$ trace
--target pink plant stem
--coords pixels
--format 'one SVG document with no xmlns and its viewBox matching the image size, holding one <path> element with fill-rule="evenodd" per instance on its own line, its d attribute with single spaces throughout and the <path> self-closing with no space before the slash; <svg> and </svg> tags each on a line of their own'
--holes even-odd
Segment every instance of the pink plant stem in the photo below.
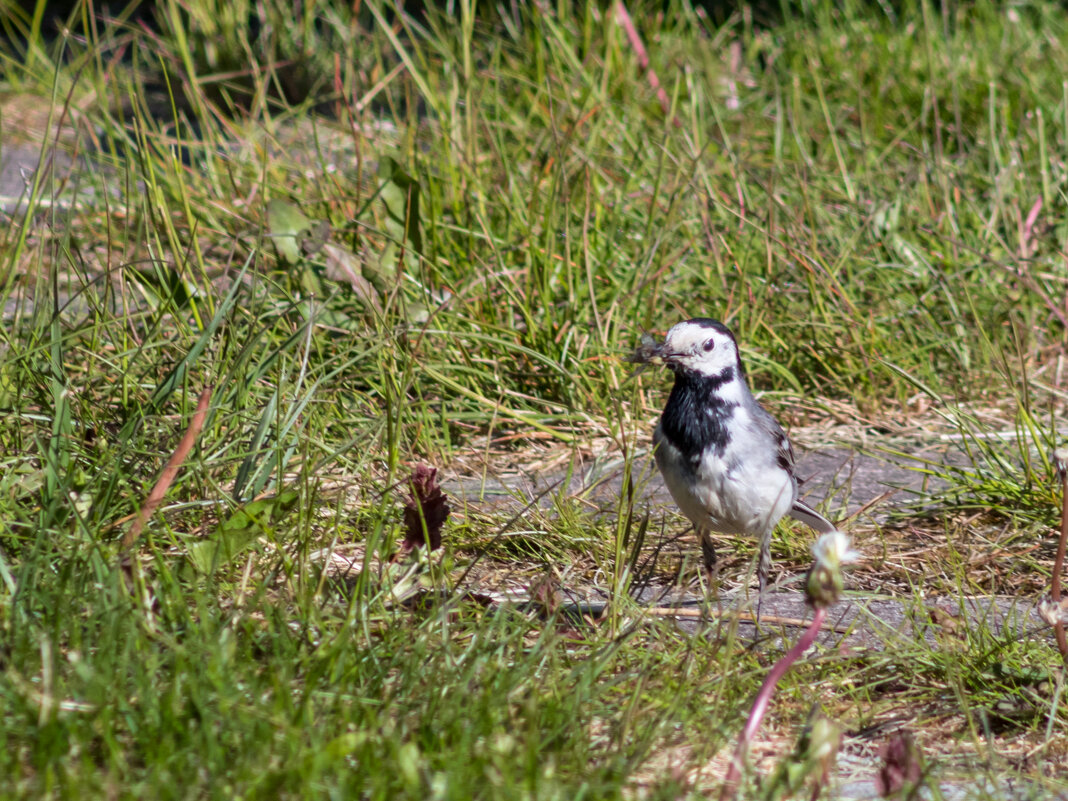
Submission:
<svg viewBox="0 0 1068 801">
<path fill-rule="evenodd" d="M 1023 224 L 1020 244 L 1021 258 L 1025 259 L 1030 257 L 1031 253 L 1030 245 L 1034 227 L 1042 208 L 1043 202 L 1040 196 L 1034 203 Z"/>
<path fill-rule="evenodd" d="M 670 110 L 670 101 L 655 72 L 650 65 L 650 60 L 641 38 L 627 10 L 623 0 L 618 0 L 616 4 L 616 13 L 619 23 L 623 28 L 635 53 L 640 68 L 645 71 L 648 83 L 654 91 L 662 109 L 666 115 Z M 674 120 L 675 124 L 678 125 L 678 121 Z"/>
<path fill-rule="evenodd" d="M 744 729 L 740 737 L 725 779 L 725 783 L 720 796 L 721 801 L 727 801 L 735 797 L 749 744 L 756 733 L 766 712 L 778 681 L 815 641 L 826 616 L 826 609 L 821 607 L 816 609 L 811 624 L 797 642 L 773 667 L 765 679 L 755 699 Z"/>
<path fill-rule="evenodd" d="M 1052 575 L 1050 595 L 1052 602 L 1059 605 L 1061 600 L 1061 578 L 1064 568 L 1066 549 L 1068 545 L 1068 464 L 1063 463 L 1063 451 L 1059 449 L 1054 454 L 1058 474 L 1062 484 L 1062 503 L 1060 535 Z M 1059 651 L 1063 660 L 1068 661 L 1068 636 L 1063 622 L 1059 622 L 1054 626 Z"/>
</svg>

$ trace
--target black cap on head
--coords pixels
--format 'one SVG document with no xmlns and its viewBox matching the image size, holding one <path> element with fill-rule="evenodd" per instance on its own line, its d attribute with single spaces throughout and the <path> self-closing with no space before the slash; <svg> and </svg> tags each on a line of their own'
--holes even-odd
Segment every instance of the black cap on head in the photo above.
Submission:
<svg viewBox="0 0 1068 801">
<path fill-rule="evenodd" d="M 725 325 L 719 321 L 711 318 L 693 318 L 686 321 L 686 323 L 713 330 L 727 335 L 734 339 L 732 331 Z"/>
</svg>

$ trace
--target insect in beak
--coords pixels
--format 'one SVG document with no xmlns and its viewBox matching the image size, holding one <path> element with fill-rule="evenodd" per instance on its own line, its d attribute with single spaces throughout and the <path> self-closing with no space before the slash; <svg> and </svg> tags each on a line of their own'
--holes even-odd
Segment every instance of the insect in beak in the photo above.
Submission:
<svg viewBox="0 0 1068 801">
<path fill-rule="evenodd" d="M 628 361 L 643 365 L 647 364 L 660 365 L 664 364 L 663 343 L 659 343 L 652 335 L 647 333 L 642 334 L 639 346 L 629 358 Z"/>
</svg>

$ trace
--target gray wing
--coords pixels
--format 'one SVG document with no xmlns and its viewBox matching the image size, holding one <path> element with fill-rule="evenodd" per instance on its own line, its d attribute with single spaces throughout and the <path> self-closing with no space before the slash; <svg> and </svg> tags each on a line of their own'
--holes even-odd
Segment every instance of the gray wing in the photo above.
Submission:
<svg viewBox="0 0 1068 801">
<path fill-rule="evenodd" d="M 776 440 L 777 452 L 776 456 L 778 465 L 789 472 L 796 486 L 796 478 L 794 474 L 795 456 L 790 442 L 784 431 L 775 418 L 758 404 L 755 411 L 754 416 L 760 425 Z M 836 526 L 829 520 L 803 501 L 796 499 L 788 513 L 790 517 L 803 523 L 821 534 L 836 530 Z"/>
<path fill-rule="evenodd" d="M 774 442 L 776 447 L 776 462 L 779 467 L 787 471 L 793 478 L 794 472 L 795 458 L 791 443 L 777 420 L 760 405 L 755 403 L 752 410 L 752 416 L 760 428 L 767 433 Z"/>
</svg>

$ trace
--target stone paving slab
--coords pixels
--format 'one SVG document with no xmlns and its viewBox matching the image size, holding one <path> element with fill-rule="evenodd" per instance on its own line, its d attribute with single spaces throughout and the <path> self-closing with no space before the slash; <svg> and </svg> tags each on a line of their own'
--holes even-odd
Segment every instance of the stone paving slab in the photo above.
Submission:
<svg viewBox="0 0 1068 801">
<path fill-rule="evenodd" d="M 796 472 L 801 482 L 801 496 L 817 507 L 827 498 L 830 509 L 840 514 L 851 514 L 891 492 L 890 505 L 908 500 L 924 489 L 938 489 L 938 482 L 915 469 L 919 463 L 910 464 L 905 458 L 861 452 L 845 447 L 833 447 L 806 452 L 798 456 Z M 624 469 L 622 460 L 614 459 L 578 466 L 570 474 L 559 470 L 548 473 L 518 470 L 504 476 L 470 477 L 454 476 L 443 481 L 443 490 L 459 502 L 455 506 L 487 510 L 519 510 L 529 503 L 547 509 L 557 493 L 580 498 L 604 511 L 613 511 L 622 492 Z M 631 473 L 639 492 L 639 504 L 675 508 L 649 453 L 645 452 L 635 458 Z M 944 446 L 936 457 L 952 464 L 961 463 L 964 454 L 950 446 Z"/>
<path fill-rule="evenodd" d="M 918 639 L 933 647 L 946 635 L 961 640 L 969 627 L 982 626 L 996 637 L 1010 639 L 1029 637 L 1052 638 L 1051 630 L 1038 615 L 1034 601 L 1003 597 L 906 599 L 863 595 L 846 596 L 829 610 L 823 633 L 817 640 L 824 648 L 874 649 L 881 651 L 915 644 Z M 670 617 L 670 608 L 677 607 L 685 612 L 678 619 L 678 628 L 695 634 L 728 625 L 735 611 L 742 613 L 738 634 L 744 638 L 756 637 L 758 633 L 752 621 L 756 599 L 755 589 L 749 597 L 723 596 L 711 605 L 713 618 L 702 618 L 703 597 L 692 593 L 667 594 L 646 588 L 637 598 L 644 604 L 654 604 L 659 614 Z M 765 592 L 761 610 L 761 635 L 774 635 L 792 643 L 813 615 L 800 591 L 781 590 Z"/>
</svg>

